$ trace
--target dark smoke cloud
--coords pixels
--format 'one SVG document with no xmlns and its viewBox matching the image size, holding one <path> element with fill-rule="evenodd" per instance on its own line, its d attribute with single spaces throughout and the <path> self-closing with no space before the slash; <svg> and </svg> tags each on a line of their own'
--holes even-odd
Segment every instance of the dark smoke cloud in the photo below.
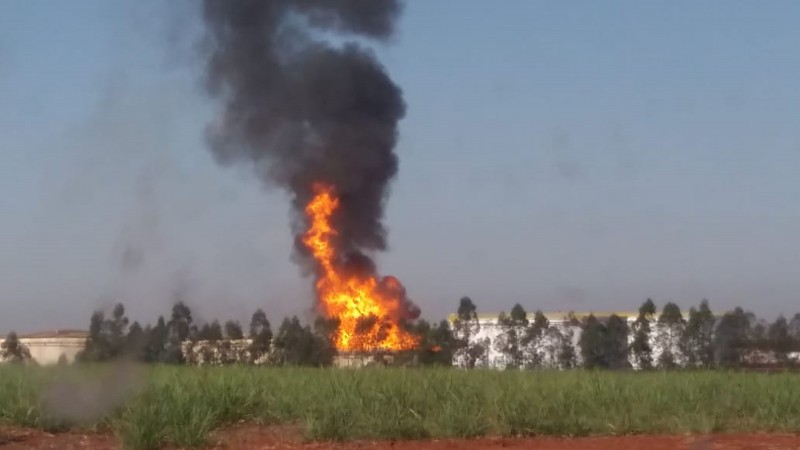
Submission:
<svg viewBox="0 0 800 450">
<path fill-rule="evenodd" d="M 398 162 L 393 150 L 397 140 L 397 127 L 406 110 L 401 91 L 362 42 L 366 39 L 385 41 L 392 35 L 395 21 L 401 10 L 397 0 L 204 0 L 204 17 L 209 32 L 208 49 L 207 86 L 211 94 L 222 99 L 224 107 L 217 119 L 207 130 L 208 140 L 217 161 L 226 164 L 245 161 L 252 164 L 266 183 L 281 186 L 292 194 L 293 207 L 298 216 L 312 196 L 315 181 L 333 185 L 340 196 L 340 209 L 333 219 L 340 234 L 337 244 L 341 255 L 359 255 L 386 248 L 386 233 L 382 221 L 389 182 L 397 172 Z M 319 36 L 333 34 L 348 41 L 337 47 Z"/>
</svg>

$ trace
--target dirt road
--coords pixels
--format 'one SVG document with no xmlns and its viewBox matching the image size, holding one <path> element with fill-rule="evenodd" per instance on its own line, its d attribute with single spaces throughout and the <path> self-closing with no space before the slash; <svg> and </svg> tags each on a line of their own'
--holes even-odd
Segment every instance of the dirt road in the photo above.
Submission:
<svg viewBox="0 0 800 450">
<path fill-rule="evenodd" d="M 479 450 L 483 449 L 524 450 L 779 450 L 800 449 L 800 435 L 753 435 L 671 436 L 634 436 L 579 438 L 528 438 L 522 439 L 500 438 L 484 438 L 472 440 L 453 439 L 416 441 L 363 441 L 338 444 L 334 443 L 304 442 L 293 429 L 282 427 L 262 427 L 248 426 L 214 433 L 211 448 L 216 449 L 267 450 L 389 450 Z M 105 450 L 119 450 L 123 447 L 115 436 L 72 432 L 55 434 L 34 430 L 15 428 L 0 428 L 0 450 L 51 449 L 77 450 L 82 449 Z"/>
</svg>

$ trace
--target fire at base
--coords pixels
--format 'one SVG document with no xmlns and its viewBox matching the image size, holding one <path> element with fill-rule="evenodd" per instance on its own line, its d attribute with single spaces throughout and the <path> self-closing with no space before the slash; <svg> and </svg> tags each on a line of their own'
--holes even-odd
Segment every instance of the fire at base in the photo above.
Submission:
<svg viewBox="0 0 800 450">
<path fill-rule="evenodd" d="M 343 266 L 342 255 L 338 255 L 334 243 L 338 234 L 330 221 L 339 205 L 339 199 L 333 187 L 318 183 L 314 187 L 315 195 L 304 210 L 310 226 L 301 238 L 317 263 L 319 270 L 315 287 L 323 314 L 339 322 L 334 338 L 335 347 L 342 352 L 366 352 L 379 350 L 398 351 L 413 349 L 419 345 L 418 338 L 401 327 L 401 322 L 408 314 L 404 287 L 396 278 L 387 276 L 380 279 L 372 273 L 361 273 Z"/>
</svg>

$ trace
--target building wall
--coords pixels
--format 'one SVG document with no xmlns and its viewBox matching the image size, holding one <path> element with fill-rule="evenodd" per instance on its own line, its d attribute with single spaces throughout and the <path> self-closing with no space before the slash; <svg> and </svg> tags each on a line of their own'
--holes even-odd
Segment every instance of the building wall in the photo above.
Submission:
<svg viewBox="0 0 800 450">
<path fill-rule="evenodd" d="M 478 366 L 501 369 L 508 365 L 507 356 L 497 349 L 497 344 L 503 331 L 499 323 L 499 315 L 481 314 L 478 318 L 479 330 L 470 339 L 471 343 L 481 343 L 487 350 L 485 357 L 478 364 Z M 552 328 L 557 329 L 562 335 L 571 335 L 571 342 L 575 351 L 576 363 L 581 364 L 581 359 L 579 343 L 582 330 L 580 326 L 572 325 L 566 319 L 567 313 L 545 313 Z M 657 324 L 651 323 L 650 343 L 653 350 L 654 360 L 661 352 L 658 343 L 659 330 Z M 548 354 L 546 347 L 556 344 L 547 334 L 532 352 L 536 352 L 540 357 Z M 635 322 L 637 314 L 630 312 L 615 313 L 625 319 L 630 330 Z M 453 361 L 454 366 L 465 367 L 465 355 L 455 354 Z M 543 366 L 555 368 L 558 366 L 557 362 L 547 357 L 543 357 Z M 607 319 L 612 313 L 593 313 L 600 320 Z M 591 313 L 573 313 L 576 319 L 582 320 Z M 452 329 L 456 317 L 453 315 L 448 318 Z M 532 325 L 534 318 L 534 314 L 528 313 L 528 320 Z M 631 364 L 635 369 L 635 362 L 632 354 L 629 358 Z M 633 339 L 632 331 L 629 335 L 629 344 Z"/>
<path fill-rule="evenodd" d="M 50 365 L 57 364 L 63 355 L 68 363 L 74 362 L 76 355 L 85 348 L 86 339 L 81 337 L 29 338 L 22 337 L 18 339 L 21 344 L 26 346 L 29 350 L 33 361 L 40 365 Z M 1 344 L 6 339 L 0 339 Z"/>
<path fill-rule="evenodd" d="M 381 358 L 374 355 L 360 354 L 339 354 L 334 357 L 333 362 L 333 366 L 339 368 L 359 368 L 371 365 L 379 365 L 391 363 L 394 360 L 390 357 Z"/>
<path fill-rule="evenodd" d="M 478 319 L 479 329 L 470 339 L 471 343 L 481 343 L 487 350 L 485 356 L 477 364 L 482 367 L 497 368 L 505 368 L 508 363 L 507 358 L 497 347 L 499 338 L 503 332 L 497 317 L 482 317 Z M 570 325 L 567 321 L 562 318 L 550 320 L 550 326 L 557 329 L 564 335 L 571 335 L 571 339 L 579 364 L 580 362 L 580 352 L 578 346 L 581 330 L 579 326 Z M 546 346 L 555 344 L 547 334 L 534 351 L 542 355 L 546 354 Z M 453 362 L 455 366 L 462 367 L 466 365 L 464 355 L 455 354 Z M 556 366 L 558 362 L 547 359 L 544 362 L 545 366 Z M 531 323 L 534 317 L 529 317 Z M 454 322 L 450 321 L 451 328 Z"/>
<path fill-rule="evenodd" d="M 187 364 L 198 365 L 215 365 L 235 363 L 253 363 L 258 365 L 267 363 L 267 357 L 265 356 L 253 361 L 251 353 L 249 349 L 252 343 L 252 339 L 246 338 L 247 339 L 210 341 L 204 340 L 194 342 L 190 341 L 186 341 L 182 342 L 181 347 L 182 354 Z"/>
<path fill-rule="evenodd" d="M 508 365 L 507 356 L 501 353 L 497 348 L 498 339 L 503 332 L 498 315 L 484 315 L 478 317 L 479 330 L 470 339 L 471 344 L 481 343 L 487 350 L 485 357 L 476 366 L 492 368 L 504 368 Z M 651 332 L 649 339 L 653 364 L 657 364 L 668 343 L 672 342 L 671 352 L 677 365 L 681 366 L 686 364 L 686 358 L 681 352 L 676 338 L 670 340 L 670 335 L 673 331 L 655 320 L 650 323 Z M 572 331 L 572 343 L 575 351 L 576 361 L 580 366 L 581 360 L 579 342 L 582 331 L 580 326 L 569 325 L 563 313 L 544 314 L 548 319 L 551 326 L 563 333 Z M 745 357 L 753 363 L 767 363 L 774 362 L 774 355 L 768 352 L 756 352 Z M 638 315 L 634 313 L 615 313 L 626 320 L 629 329 L 628 344 L 632 345 L 634 338 L 634 324 Z M 538 346 L 530 351 L 541 355 L 546 353 L 545 348 L 551 344 L 546 336 Z M 455 366 L 466 367 L 466 354 L 455 353 L 453 360 Z M 793 352 L 788 355 L 789 360 L 800 362 L 800 352 Z M 542 366 L 554 368 L 558 367 L 555 361 L 544 359 Z M 629 354 L 628 359 L 632 368 L 638 369 L 636 361 L 633 354 Z M 612 313 L 594 313 L 596 317 L 601 320 L 607 319 Z M 589 313 L 579 313 L 574 316 L 580 320 L 584 319 Z M 452 315 L 449 321 L 453 330 L 456 316 Z M 534 319 L 534 315 L 529 313 L 528 319 L 531 324 Z M 688 315 L 684 313 L 684 320 L 688 320 Z M 722 314 L 715 314 L 718 320 Z"/>
</svg>

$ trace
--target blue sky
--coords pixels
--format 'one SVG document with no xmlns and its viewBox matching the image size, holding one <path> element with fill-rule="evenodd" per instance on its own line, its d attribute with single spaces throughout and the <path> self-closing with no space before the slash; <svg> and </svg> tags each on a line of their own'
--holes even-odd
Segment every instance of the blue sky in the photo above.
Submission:
<svg viewBox="0 0 800 450">
<path fill-rule="evenodd" d="M 438 319 L 454 309 L 460 296 L 469 294 L 483 311 L 501 311 L 519 302 L 531 310 L 633 310 L 647 297 L 688 307 L 707 297 L 717 310 L 740 305 L 766 316 L 796 312 L 800 263 L 800 177 L 800 84 L 800 3 L 788 1 L 623 1 L 589 2 L 409 0 L 393 43 L 375 49 L 404 92 L 408 107 L 398 151 L 402 165 L 387 207 L 390 250 L 378 257 L 382 272 L 399 276 L 428 318 Z M 198 56 L 191 51 L 199 26 L 190 2 L 78 2 L 0 2 L 0 330 L 86 326 L 91 310 L 122 300 L 136 319 L 152 320 L 178 298 L 189 298 L 198 318 L 246 318 L 259 306 L 277 321 L 284 314 L 305 314 L 312 300 L 310 285 L 292 262 L 288 204 L 283 193 L 260 185 L 247 167 L 216 167 L 202 141 L 203 128 L 214 114 L 214 103 L 202 93 Z M 135 249 L 142 263 L 135 271 L 120 265 L 126 249 Z"/>
</svg>

